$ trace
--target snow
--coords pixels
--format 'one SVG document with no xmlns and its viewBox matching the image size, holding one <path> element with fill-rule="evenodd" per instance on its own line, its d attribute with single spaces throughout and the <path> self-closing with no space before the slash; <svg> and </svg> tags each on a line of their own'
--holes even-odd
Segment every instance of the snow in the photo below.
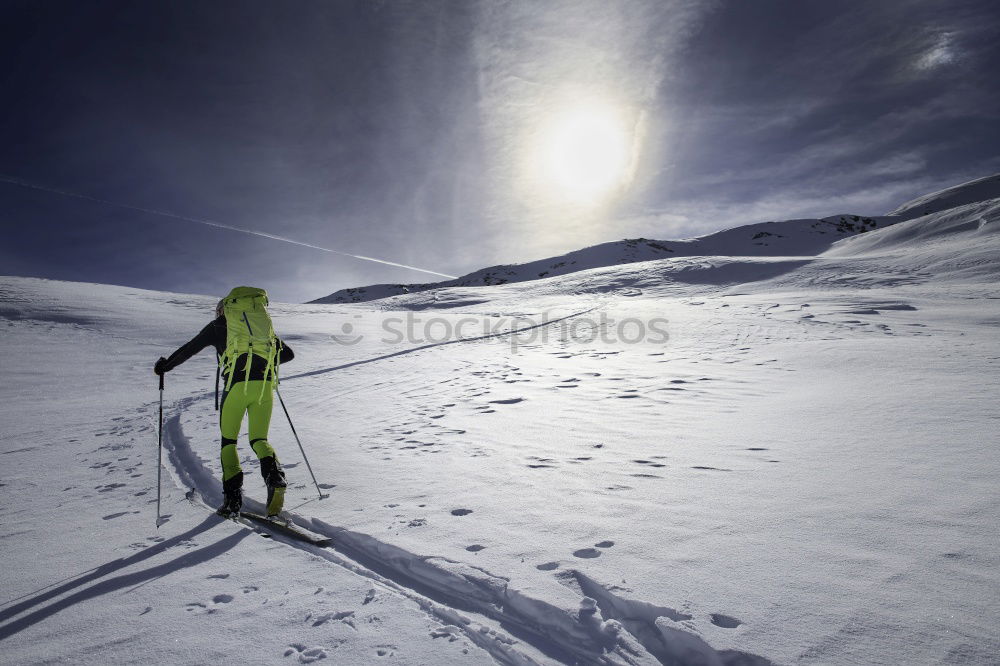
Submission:
<svg viewBox="0 0 1000 666">
<path fill-rule="evenodd" d="M 931 213 L 946 210 L 971 203 L 984 201 L 1000 197 L 1000 173 L 964 183 L 936 192 L 919 197 L 900 206 L 887 215 L 910 219 Z"/>
<path fill-rule="evenodd" d="M 518 265 L 505 265 L 489 267 L 452 280 L 422 284 L 385 284 L 343 289 L 312 302 L 317 303 L 356 303 L 452 287 L 486 286 L 521 282 L 559 276 L 585 270 L 672 257 L 707 256 L 743 256 L 766 257 L 789 256 L 813 256 L 827 249 L 837 240 L 898 222 L 902 218 L 884 217 L 869 217 L 843 213 L 819 219 L 801 219 L 745 225 L 696 238 L 677 241 L 659 241 L 642 238 L 617 241 L 593 246 L 558 256 Z"/>
<path fill-rule="evenodd" d="M 290 522 L 334 543 L 329 549 L 261 535 L 209 513 L 220 497 L 213 358 L 206 351 L 166 376 L 163 507 L 168 520 L 155 529 L 157 387 L 151 364 L 195 334 L 210 318 L 216 298 L 13 277 L 0 279 L 2 394 L 0 552 L 0 645 L 4 663 L 74 662 L 271 663 L 532 664 L 990 664 L 1000 652 L 1000 499 L 996 396 L 1000 390 L 999 198 L 970 201 L 865 231 L 835 231 L 840 218 L 753 225 L 657 250 L 646 242 L 608 245 L 585 269 L 491 286 L 460 284 L 358 303 L 271 306 L 275 327 L 297 352 L 283 372 L 281 392 L 326 498 L 320 500 L 282 413 L 275 411 L 271 437 L 291 480 L 286 506 Z M 265 493 L 244 435 L 241 445 L 249 504 L 258 508 Z M 777 228 L 781 238 L 752 236 Z"/>
</svg>

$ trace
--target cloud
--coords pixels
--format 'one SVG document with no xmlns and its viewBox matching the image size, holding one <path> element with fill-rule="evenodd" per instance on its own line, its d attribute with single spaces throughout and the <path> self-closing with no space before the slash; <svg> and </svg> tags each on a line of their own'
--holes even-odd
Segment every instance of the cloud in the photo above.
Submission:
<svg viewBox="0 0 1000 666">
<path fill-rule="evenodd" d="M 955 33 L 949 32 L 943 32 L 938 37 L 936 41 L 931 48 L 924 53 L 916 62 L 917 69 L 924 70 L 929 70 L 953 63 L 960 58 L 960 53 L 957 49 L 953 39 Z"/>
</svg>

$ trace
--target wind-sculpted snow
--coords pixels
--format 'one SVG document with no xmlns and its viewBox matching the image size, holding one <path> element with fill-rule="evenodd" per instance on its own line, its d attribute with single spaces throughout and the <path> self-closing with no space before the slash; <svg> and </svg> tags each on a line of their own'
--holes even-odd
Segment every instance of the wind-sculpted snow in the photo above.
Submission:
<svg viewBox="0 0 1000 666">
<path fill-rule="evenodd" d="M 828 288 L 852 287 L 865 289 L 926 283 L 943 285 L 949 283 L 969 286 L 977 284 L 989 292 L 1000 280 L 1000 198 L 966 205 L 916 218 L 893 226 L 878 233 L 843 240 L 815 260 L 794 272 L 774 278 L 763 284 L 775 289 L 783 289 L 795 286 L 807 288 L 821 286 Z"/>
<path fill-rule="evenodd" d="M 945 211 L 927 215 L 896 225 L 879 233 L 848 239 L 838 243 L 827 252 L 827 256 L 847 256 L 896 251 L 908 252 L 941 250 L 940 243 L 954 243 L 970 246 L 991 244 L 990 235 L 1000 233 L 1000 196 L 993 199 L 958 206 Z"/>
<path fill-rule="evenodd" d="M 973 203 L 1000 198 L 1000 174 L 994 174 L 919 197 L 900 206 L 887 215 L 906 220 L 951 209 Z"/>
</svg>

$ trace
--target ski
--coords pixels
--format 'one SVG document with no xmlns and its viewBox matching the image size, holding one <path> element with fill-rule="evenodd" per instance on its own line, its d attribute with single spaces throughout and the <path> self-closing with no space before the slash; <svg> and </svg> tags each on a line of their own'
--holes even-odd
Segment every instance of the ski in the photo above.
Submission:
<svg viewBox="0 0 1000 666">
<path fill-rule="evenodd" d="M 224 513 L 221 508 L 213 511 L 220 518 L 238 523 L 256 532 L 262 536 L 270 538 L 278 534 L 305 543 L 318 547 L 324 548 L 333 547 L 333 539 L 325 538 L 307 530 L 300 528 L 277 516 L 270 517 L 251 511 L 241 510 L 238 514 Z M 197 488 L 193 487 L 184 495 L 189 501 L 205 508 L 210 508 L 194 496 Z"/>
<path fill-rule="evenodd" d="M 271 530 L 293 539 L 319 547 L 327 548 L 333 545 L 332 539 L 321 537 L 291 524 L 276 517 L 267 517 L 253 512 L 241 511 L 240 517 L 249 520 L 267 530 Z"/>
</svg>

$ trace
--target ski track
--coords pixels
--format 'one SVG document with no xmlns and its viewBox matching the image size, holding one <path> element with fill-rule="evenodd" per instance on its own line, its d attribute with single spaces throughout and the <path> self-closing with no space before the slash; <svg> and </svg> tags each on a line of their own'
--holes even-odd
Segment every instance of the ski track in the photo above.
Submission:
<svg viewBox="0 0 1000 666">
<path fill-rule="evenodd" d="M 679 624 L 692 616 L 645 602 L 616 596 L 577 570 L 567 569 L 560 574 L 581 592 L 581 608 L 576 614 L 511 588 L 506 579 L 475 566 L 436 556 L 421 556 L 370 536 L 287 510 L 283 514 L 290 524 L 330 540 L 332 547 L 315 546 L 271 530 L 273 540 L 317 556 L 375 582 L 416 603 L 425 612 L 445 625 L 445 629 L 457 631 L 505 666 L 538 666 L 540 662 L 516 648 L 518 638 L 559 663 L 634 666 L 662 664 L 702 664 L 766 666 L 772 662 L 758 656 L 731 650 L 718 651 Z M 184 410 L 207 395 L 182 398 L 164 419 L 164 447 L 168 453 L 169 471 L 179 486 L 193 490 L 187 496 L 210 511 L 223 500 L 215 475 L 193 450 L 179 420 Z M 477 615 L 500 624 L 501 631 L 468 616 Z M 260 502 L 247 498 L 244 504 L 253 511 L 264 511 Z M 267 529 L 247 521 L 240 522 L 257 533 Z M 614 542 L 601 542 L 605 548 Z"/>
</svg>

